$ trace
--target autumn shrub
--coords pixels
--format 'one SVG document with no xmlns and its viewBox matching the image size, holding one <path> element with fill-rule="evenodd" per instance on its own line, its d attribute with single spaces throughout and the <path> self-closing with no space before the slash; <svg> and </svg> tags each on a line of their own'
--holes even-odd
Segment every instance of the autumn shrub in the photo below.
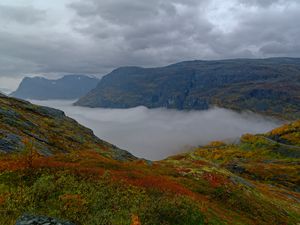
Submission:
<svg viewBox="0 0 300 225">
<path fill-rule="evenodd" d="M 147 203 L 147 207 L 145 207 L 141 210 L 140 215 L 141 220 L 142 224 L 147 225 L 157 224 L 166 225 L 199 225 L 204 224 L 204 217 L 196 204 L 191 202 L 188 198 L 181 196 L 177 196 L 173 197 L 163 196 L 159 194 L 153 198 L 152 195 Z"/>
<path fill-rule="evenodd" d="M 68 217 L 71 220 L 78 223 L 83 220 L 88 212 L 87 202 L 83 196 L 79 194 L 64 194 L 59 196 L 60 205 L 61 205 L 60 209 L 61 213 L 64 217 Z"/>
</svg>

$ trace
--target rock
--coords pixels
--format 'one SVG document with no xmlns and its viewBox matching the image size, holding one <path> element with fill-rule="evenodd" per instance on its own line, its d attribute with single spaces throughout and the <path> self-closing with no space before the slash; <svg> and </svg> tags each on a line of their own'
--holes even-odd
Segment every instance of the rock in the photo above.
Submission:
<svg viewBox="0 0 300 225">
<path fill-rule="evenodd" d="M 240 165 L 236 164 L 230 164 L 226 166 L 227 169 L 234 173 L 241 174 L 245 173 L 246 171 L 246 169 Z"/>
<path fill-rule="evenodd" d="M 6 132 L 7 131 L 1 130 L 0 131 L 0 152 L 10 153 L 15 151 L 19 151 L 23 149 L 24 148 L 24 144 L 21 137 L 15 134 Z"/>
<path fill-rule="evenodd" d="M 16 118 L 19 118 L 19 114 L 13 110 L 9 109 L 2 108 L 4 109 L 0 109 L 0 115 L 4 117 L 4 116 Z"/>
<path fill-rule="evenodd" d="M 31 108 L 27 108 L 44 116 L 46 116 L 56 118 L 62 118 L 66 115 L 65 114 L 63 111 L 56 109 L 44 106 L 42 106 L 34 107 L 34 109 L 31 105 Z"/>
<path fill-rule="evenodd" d="M 2 116 L 4 122 L 8 123 L 8 124 L 17 128 L 22 128 L 28 130 L 32 130 L 30 129 L 36 128 L 36 125 L 30 121 L 25 119 L 24 118 L 21 114 L 16 111 L 12 109 L 11 109 L 4 108 L 0 109 L 0 119 Z"/>
<path fill-rule="evenodd" d="M 114 154 L 113 158 L 116 160 L 121 161 L 128 161 L 126 160 L 131 159 L 133 160 L 138 159 L 130 153 L 124 150 L 116 148 L 113 148 L 112 150 Z"/>
<path fill-rule="evenodd" d="M 26 214 L 17 220 L 16 225 L 75 225 L 75 224 L 70 222 L 58 220 L 58 219 L 48 217 L 44 216 L 38 216 L 28 215 Z"/>
<path fill-rule="evenodd" d="M 242 178 L 237 176 L 233 176 L 235 177 L 230 177 L 230 180 L 235 184 L 241 184 L 248 187 L 249 188 L 255 188 L 255 186 L 253 184 Z"/>
</svg>

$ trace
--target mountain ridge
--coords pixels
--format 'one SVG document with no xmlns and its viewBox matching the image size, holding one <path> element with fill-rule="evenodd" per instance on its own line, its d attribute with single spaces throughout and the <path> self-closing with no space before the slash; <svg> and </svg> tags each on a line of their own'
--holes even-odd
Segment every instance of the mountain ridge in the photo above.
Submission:
<svg viewBox="0 0 300 225">
<path fill-rule="evenodd" d="M 231 109 L 239 111 L 247 110 L 291 120 L 300 118 L 300 100 L 299 96 L 300 84 L 300 58 L 268 58 L 266 59 L 233 59 L 210 61 L 197 60 L 193 61 L 187 61 L 169 65 L 165 67 L 152 68 L 132 67 L 122 67 L 114 70 L 102 78 L 97 87 L 78 100 L 75 105 L 91 107 L 124 108 L 128 108 L 143 105 L 149 108 L 153 108 L 162 107 L 188 110 L 193 109 L 200 110 L 207 109 L 212 106 L 217 106 Z"/>
<path fill-rule="evenodd" d="M 17 90 L 11 93 L 10 96 L 15 97 L 26 99 L 46 100 L 51 99 L 76 99 L 82 96 L 94 88 L 97 84 L 99 80 L 98 78 L 86 76 L 87 75 L 66 75 L 61 78 L 52 80 L 42 77 L 25 77 L 21 82 Z"/>
</svg>

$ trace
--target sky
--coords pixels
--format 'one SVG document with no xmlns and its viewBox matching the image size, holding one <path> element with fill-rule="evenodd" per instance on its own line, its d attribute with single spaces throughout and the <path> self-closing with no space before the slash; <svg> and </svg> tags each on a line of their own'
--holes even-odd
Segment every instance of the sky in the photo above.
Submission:
<svg viewBox="0 0 300 225">
<path fill-rule="evenodd" d="M 161 66 L 185 60 L 203 59 L 250 58 L 281 57 L 281 56 L 300 57 L 300 0 L 145 0 L 53 0 L 49 1 L 35 0 L 0 0 L 0 90 L 15 89 L 21 79 L 25 76 L 42 76 L 53 78 L 66 74 L 88 74 L 101 76 L 118 67 L 131 65 L 148 67 Z"/>
<path fill-rule="evenodd" d="M 72 106 L 73 101 L 51 100 L 47 101 L 29 100 L 32 102 L 38 104 L 52 107 L 63 110 L 66 114 L 85 126 L 89 127 L 100 138 L 114 144 L 123 149 L 127 150 L 138 157 L 154 160 L 159 160 L 172 155 L 185 151 L 189 151 L 192 146 L 204 145 L 216 140 L 222 140 L 229 142 L 237 140 L 242 134 L 249 133 L 264 133 L 282 124 L 282 122 L 248 112 L 240 113 L 225 109 L 219 108 L 212 108 L 208 110 L 200 111 L 180 111 L 161 108 L 151 109 L 142 106 L 128 109 L 113 109 L 91 108 Z"/>
</svg>

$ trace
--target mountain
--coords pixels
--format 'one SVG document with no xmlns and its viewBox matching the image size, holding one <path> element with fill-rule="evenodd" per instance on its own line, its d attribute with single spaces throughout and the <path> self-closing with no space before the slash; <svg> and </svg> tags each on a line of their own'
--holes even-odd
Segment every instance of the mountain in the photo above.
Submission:
<svg viewBox="0 0 300 225">
<path fill-rule="evenodd" d="M 74 105 L 93 107 L 126 108 L 142 105 L 150 108 L 161 107 L 192 110 L 190 109 L 201 110 L 206 109 L 212 106 L 217 106 L 240 111 L 245 110 L 250 110 L 258 113 L 281 117 L 287 119 L 295 119 L 300 118 L 300 58 L 270 58 L 268 59 L 238 59 L 214 61 L 191 61 L 183 62 L 164 67 L 158 68 L 123 67 L 115 70 L 104 77 L 99 83 L 96 88 L 92 90 L 86 95 L 78 100 Z"/>
<path fill-rule="evenodd" d="M 70 223 L 90 225 L 97 224 L 187 225 L 258 224 L 264 225 L 275 224 L 297 224 L 300 220 L 300 196 L 299 183 L 300 157 L 299 142 L 293 139 L 300 136 L 299 121 L 283 126 L 265 134 L 254 135 L 244 134 L 238 144 L 227 144 L 217 141 L 205 146 L 196 147 L 191 151 L 154 162 L 136 158 L 128 153 L 95 137 L 91 131 L 64 115 L 62 111 L 30 104 L 22 100 L 1 96 L 0 101 L 0 181 L 0 224 L 12 225 L 21 220 L 25 222 L 38 220 L 69 221 Z"/>
<path fill-rule="evenodd" d="M 33 105 L 26 101 L 8 97 L 0 94 L 0 153 L 15 153 L 20 152 L 29 147 L 37 150 L 38 153 L 45 156 L 49 156 L 58 153 L 65 153 L 76 152 L 84 150 L 96 150 L 105 155 L 115 158 L 135 158 L 128 153 L 96 137 L 90 129 L 86 128 L 79 124 L 74 120 L 66 116 L 63 111 L 42 106 Z"/>
<path fill-rule="evenodd" d="M 49 80 L 45 78 L 41 77 L 32 77 L 34 78 L 26 77 L 24 78 L 16 91 L 10 94 L 12 97 L 16 97 L 24 99 L 35 99 L 39 100 L 58 99 L 76 99 L 84 95 L 94 88 L 95 88 L 99 80 L 98 79 L 82 75 L 68 75 L 56 80 Z"/>
</svg>

